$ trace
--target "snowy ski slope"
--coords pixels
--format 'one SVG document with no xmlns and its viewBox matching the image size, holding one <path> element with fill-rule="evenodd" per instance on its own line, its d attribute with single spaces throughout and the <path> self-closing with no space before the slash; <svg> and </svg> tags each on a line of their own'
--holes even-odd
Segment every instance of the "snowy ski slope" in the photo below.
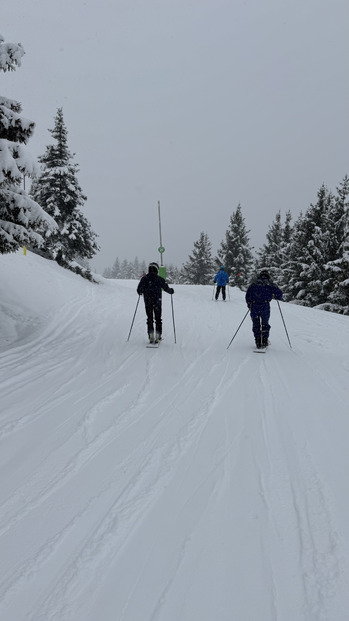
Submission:
<svg viewBox="0 0 349 621">
<path fill-rule="evenodd" d="M 174 305 L 177 339 L 174 344 L 170 296 L 163 294 L 164 341 L 158 350 L 146 349 L 145 311 L 141 299 L 130 341 L 126 341 L 137 300 L 136 281 L 102 281 L 96 286 L 33 254 L 0 256 L 0 468 L 0 620 L 5 621 L 349 621 L 349 450 L 349 318 L 281 303 L 292 345 L 290 349 L 276 302 L 272 303 L 271 346 L 265 356 L 254 355 L 250 318 L 246 319 L 229 350 L 227 345 L 246 312 L 243 293 L 232 288 L 227 303 L 212 301 L 212 286 L 175 286 Z"/>
</svg>

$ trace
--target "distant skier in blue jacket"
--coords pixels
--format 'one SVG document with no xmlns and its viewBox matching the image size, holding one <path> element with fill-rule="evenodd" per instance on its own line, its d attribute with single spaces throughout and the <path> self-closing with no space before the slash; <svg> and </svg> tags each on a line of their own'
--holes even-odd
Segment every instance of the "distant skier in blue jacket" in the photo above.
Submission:
<svg viewBox="0 0 349 621">
<path fill-rule="evenodd" d="M 226 296 L 226 286 L 229 282 L 229 278 L 228 274 L 224 271 L 224 266 L 221 266 L 220 269 L 214 278 L 214 283 L 218 284 L 217 285 L 216 289 L 215 300 L 218 300 L 219 294 L 221 291 L 222 293 L 222 297 L 225 302 Z"/>
<path fill-rule="evenodd" d="M 257 349 L 268 347 L 270 327 L 269 323 L 270 311 L 270 301 L 274 298 L 278 300 L 282 300 L 282 291 L 272 282 L 269 274 L 266 270 L 262 270 L 256 280 L 251 283 L 248 288 L 245 297 L 251 316 L 253 324 L 252 330 L 254 334 Z"/>
</svg>

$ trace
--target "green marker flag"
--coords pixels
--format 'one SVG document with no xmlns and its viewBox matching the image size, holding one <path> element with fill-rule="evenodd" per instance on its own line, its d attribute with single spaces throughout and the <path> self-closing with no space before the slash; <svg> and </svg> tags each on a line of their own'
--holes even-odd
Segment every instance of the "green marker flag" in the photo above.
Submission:
<svg viewBox="0 0 349 621">
<path fill-rule="evenodd" d="M 158 249 L 159 252 L 161 256 L 161 264 L 159 268 L 159 276 L 160 276 L 165 279 L 166 279 L 166 267 L 162 265 L 162 256 L 165 251 L 165 248 L 161 245 Z"/>
</svg>

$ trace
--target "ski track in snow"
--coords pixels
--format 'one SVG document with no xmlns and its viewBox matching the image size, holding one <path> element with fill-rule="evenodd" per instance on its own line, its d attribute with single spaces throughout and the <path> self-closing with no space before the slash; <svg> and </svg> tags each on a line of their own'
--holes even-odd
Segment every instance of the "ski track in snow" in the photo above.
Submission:
<svg viewBox="0 0 349 621">
<path fill-rule="evenodd" d="M 214 393 L 209 395 L 202 411 L 201 410 L 189 421 L 175 438 L 161 446 L 158 441 L 159 433 L 157 427 L 166 427 L 166 419 L 159 422 L 154 429 L 156 436 L 152 441 L 151 446 L 146 447 L 145 456 L 137 471 L 113 506 L 108 509 L 107 516 L 89 542 L 82 550 L 73 565 L 61 580 L 57 592 L 50 596 L 48 603 L 44 605 L 43 612 L 36 612 L 33 618 L 40 619 L 45 619 L 52 609 L 56 609 L 60 602 L 75 600 L 82 574 L 84 586 L 88 580 L 92 582 L 100 570 L 99 564 L 104 565 L 108 562 L 108 558 L 115 559 L 119 546 L 124 544 L 126 539 L 132 531 L 132 524 L 136 524 L 151 504 L 155 502 L 159 494 L 168 483 L 181 455 L 193 447 L 200 432 L 211 412 L 212 406 L 216 399 L 216 394 L 220 388 L 219 383 Z M 200 364 L 199 359 L 195 363 L 191 363 L 184 375 L 188 377 L 187 384 L 191 384 L 191 373 L 195 365 Z M 173 405 L 167 414 L 172 416 L 180 409 L 180 405 Z M 64 619 L 68 611 L 65 605 L 56 619 Z M 161 407 L 164 396 L 153 402 L 152 407 Z M 181 391 L 183 394 L 183 379 L 181 379 Z M 179 388 L 176 383 L 171 391 Z M 72 610 L 72 615 L 77 614 L 77 610 Z M 166 394 L 166 400 L 171 396 Z M 145 401 L 148 394 L 144 394 Z M 180 401 L 184 398 L 181 394 Z M 145 409 L 143 416 L 147 413 Z"/>
<path fill-rule="evenodd" d="M 261 475 L 261 492 L 277 532 L 282 532 L 272 513 L 272 507 L 276 505 L 274 496 L 269 503 L 270 489 L 281 488 L 278 478 L 281 471 L 287 473 L 287 487 L 285 478 L 282 483 L 283 494 L 287 488 L 296 522 L 296 531 L 299 535 L 298 550 L 305 597 L 305 613 L 307 618 L 325 621 L 330 617 L 325 603 L 333 593 L 341 570 L 340 547 L 331 516 L 331 502 L 319 475 L 314 466 L 307 446 L 297 447 L 297 443 L 287 420 L 277 420 L 278 424 L 279 445 L 284 446 L 283 465 L 276 457 L 272 448 L 278 444 L 269 440 L 268 434 L 272 421 L 267 413 L 278 416 L 277 401 L 273 395 L 273 384 L 276 372 L 280 376 L 280 368 L 275 365 L 272 383 L 268 375 L 270 371 L 265 365 L 261 373 L 260 389 L 264 392 L 263 432 L 270 471 L 270 476 L 264 481 L 264 469 Z M 279 465 L 275 472 L 275 464 Z"/>
<path fill-rule="evenodd" d="M 210 287 L 176 287 L 175 306 L 177 345 L 173 343 L 168 299 L 164 293 L 164 341 L 155 352 L 145 347 L 145 309 L 140 306 L 130 341 L 125 342 L 134 307 L 136 282 L 116 283 L 97 286 L 85 285 L 43 323 L 33 320 L 33 333 L 0 354 L 0 386 L 3 404 L 0 420 L 1 461 L 9 473 L 2 485 L 0 521 L 0 546 L 7 563 L 0 575 L 0 618 L 12 621 L 93 621 L 100 616 L 105 621 L 232 621 L 260 621 L 346 621 L 347 540 L 338 504 L 342 499 L 330 485 L 345 468 L 344 451 L 335 450 L 348 428 L 346 420 L 348 397 L 348 368 L 345 344 L 337 335 L 339 358 L 332 370 L 325 356 L 333 356 L 331 326 L 338 323 L 349 337 L 348 325 L 342 319 L 286 305 L 293 350 L 289 347 L 275 307 L 272 316 L 272 345 L 265 356 L 253 356 L 251 326 L 243 326 L 228 351 L 226 346 L 245 312 L 242 293 L 232 290 L 231 300 L 221 305 L 210 300 Z M 322 467 L 322 446 L 333 447 L 331 470 Z M 327 422 L 335 412 L 339 432 Z"/>
</svg>

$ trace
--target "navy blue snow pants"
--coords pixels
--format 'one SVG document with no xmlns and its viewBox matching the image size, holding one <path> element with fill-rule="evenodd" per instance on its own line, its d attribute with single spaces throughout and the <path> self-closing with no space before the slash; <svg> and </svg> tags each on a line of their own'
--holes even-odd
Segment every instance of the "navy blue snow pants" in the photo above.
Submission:
<svg viewBox="0 0 349 621">
<path fill-rule="evenodd" d="M 155 321 L 155 330 L 158 335 L 162 335 L 162 299 L 145 298 L 145 308 L 147 319 L 147 328 L 148 334 L 154 333 L 154 319 Z"/>
<path fill-rule="evenodd" d="M 251 312 L 251 316 L 253 324 L 252 328 L 255 339 L 257 343 L 265 343 L 268 341 L 270 328 L 269 322 L 270 312 L 270 308 L 269 304 L 261 306 L 253 305 Z"/>
</svg>

